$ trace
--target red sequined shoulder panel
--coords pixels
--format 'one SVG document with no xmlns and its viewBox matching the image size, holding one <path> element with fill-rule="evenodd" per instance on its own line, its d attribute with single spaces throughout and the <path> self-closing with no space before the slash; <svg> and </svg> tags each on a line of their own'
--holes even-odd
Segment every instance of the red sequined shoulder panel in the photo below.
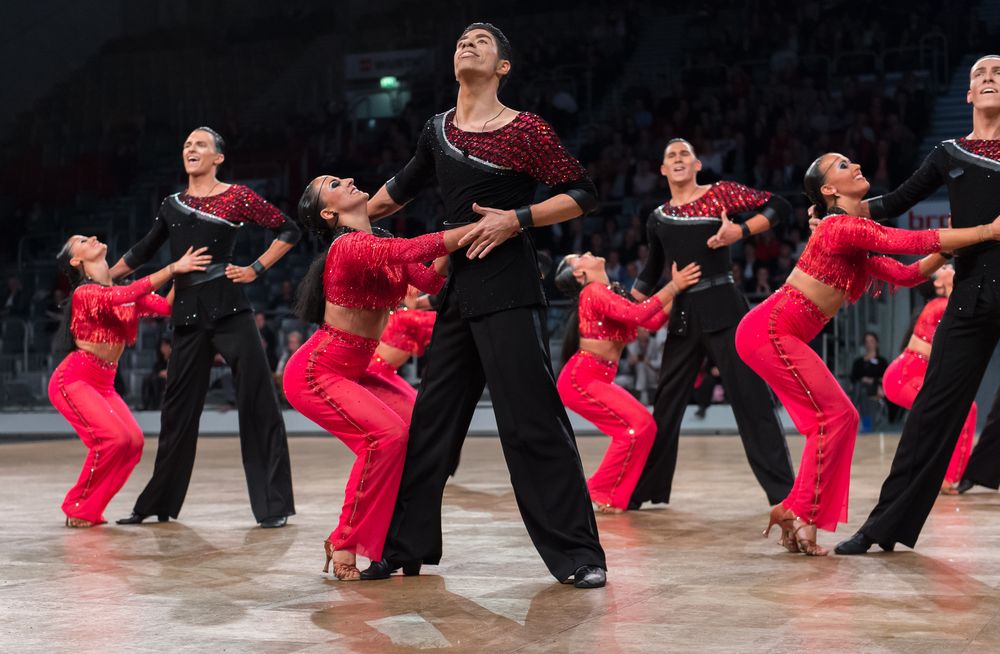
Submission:
<svg viewBox="0 0 1000 654">
<path fill-rule="evenodd" d="M 729 215 L 752 210 L 765 204 L 772 197 L 770 192 L 753 189 L 738 183 L 729 181 L 721 181 L 714 184 L 699 198 L 689 203 L 675 206 L 668 201 L 660 208 L 666 216 L 699 218 L 712 217 L 719 218 L 724 210 Z"/>
<path fill-rule="evenodd" d="M 996 162 L 1000 162 L 1000 140 L 996 139 L 975 139 L 959 138 L 954 141 L 960 148 L 976 156 L 982 157 Z"/>
<path fill-rule="evenodd" d="M 235 223 L 250 222 L 272 229 L 279 227 L 285 220 L 284 215 L 274 206 L 248 187 L 240 184 L 232 184 L 225 192 L 216 195 L 205 197 L 190 196 L 186 192 L 178 194 L 178 200 L 185 206 Z"/>
<path fill-rule="evenodd" d="M 410 353 L 416 356 L 422 356 L 425 349 L 430 341 L 436 319 L 436 312 L 430 311 L 401 308 L 394 311 L 390 316 L 380 340 L 384 343 Z"/>
<path fill-rule="evenodd" d="M 928 343 L 931 343 L 939 323 L 943 317 L 948 302 L 947 298 L 940 297 L 934 299 L 927 303 L 921 312 L 914 326 L 913 335 Z"/>
<path fill-rule="evenodd" d="M 445 114 L 444 125 L 445 148 L 449 146 L 460 152 L 500 171 L 504 170 L 526 174 L 546 185 L 553 186 L 582 179 L 586 176 L 586 172 L 580 163 L 566 151 L 552 127 L 537 115 L 527 112 L 521 112 L 508 124 L 496 130 L 484 132 L 466 132 L 454 126 L 454 109 Z"/>
<path fill-rule="evenodd" d="M 334 241 L 327 254 L 324 278 L 325 298 L 331 303 L 350 308 L 381 309 L 395 308 L 405 295 L 409 279 L 406 264 L 430 261 L 447 253 L 442 232 L 435 232 L 411 239 L 378 237 L 370 233 L 358 231 L 341 236 Z"/>
</svg>

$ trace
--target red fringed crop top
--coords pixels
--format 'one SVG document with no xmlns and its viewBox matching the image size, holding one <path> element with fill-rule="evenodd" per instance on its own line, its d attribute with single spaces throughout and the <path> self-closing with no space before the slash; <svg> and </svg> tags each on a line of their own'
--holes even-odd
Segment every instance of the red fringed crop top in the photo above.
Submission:
<svg viewBox="0 0 1000 654">
<path fill-rule="evenodd" d="M 663 310 L 663 303 L 656 297 L 651 297 L 640 303 L 634 302 L 618 294 L 606 285 L 595 283 L 589 283 L 582 289 L 579 299 L 579 334 L 581 338 L 586 338 L 623 343 L 628 343 L 636 338 L 639 325 L 650 331 L 657 331 L 667 322 L 668 316 Z"/>
<path fill-rule="evenodd" d="M 394 311 L 390 316 L 380 340 L 388 345 L 410 353 L 418 357 L 423 355 L 424 351 L 430 341 L 437 314 L 431 311 L 401 308 Z"/>
<path fill-rule="evenodd" d="M 940 251 L 940 236 L 937 230 L 921 230 L 913 231 L 886 227 L 866 218 L 837 214 L 823 219 L 810 239 L 796 267 L 821 282 L 845 292 L 849 303 L 855 303 L 873 284 L 876 279 L 886 281 L 895 286 L 912 287 L 928 280 L 919 272 L 919 262 L 907 265 L 889 257 L 870 255 L 872 253 L 923 255 Z"/>
<path fill-rule="evenodd" d="M 920 314 L 914 326 L 913 335 L 926 342 L 931 343 L 935 334 L 937 327 L 943 316 L 948 302 L 947 298 L 940 297 L 932 300 L 925 305 Z"/>
<path fill-rule="evenodd" d="M 71 332 L 75 340 L 96 343 L 117 344 L 124 343 L 130 345 L 136 342 L 139 318 L 155 316 L 169 316 L 172 308 L 164 297 L 154 294 L 149 276 L 123 286 L 105 286 L 94 283 L 78 286 L 72 294 Z"/>
<path fill-rule="evenodd" d="M 442 232 L 434 232 L 411 239 L 378 237 L 368 232 L 352 231 L 335 239 L 327 254 L 324 277 L 325 300 L 346 308 L 383 309 L 396 307 L 405 295 L 408 285 L 412 285 L 424 292 L 434 294 L 440 291 L 445 281 L 432 267 L 427 267 L 422 264 L 448 253 Z"/>
</svg>

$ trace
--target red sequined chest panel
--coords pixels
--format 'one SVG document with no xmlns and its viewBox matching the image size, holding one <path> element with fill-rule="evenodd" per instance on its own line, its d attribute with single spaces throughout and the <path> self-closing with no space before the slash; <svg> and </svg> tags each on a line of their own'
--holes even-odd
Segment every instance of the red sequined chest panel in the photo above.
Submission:
<svg viewBox="0 0 1000 654">
<path fill-rule="evenodd" d="M 521 112 L 508 124 L 494 131 L 480 132 L 465 132 L 454 125 L 454 109 L 445 115 L 444 126 L 446 145 L 480 162 L 498 169 L 527 174 L 549 186 L 579 180 L 587 175 L 580 163 L 565 151 L 552 127 L 538 116 L 528 112 Z"/>
<path fill-rule="evenodd" d="M 921 312 L 914 326 L 913 335 L 928 343 L 931 343 L 939 323 L 943 317 L 948 301 L 947 299 L 942 297 L 934 299 L 927 303 Z"/>
<path fill-rule="evenodd" d="M 223 193 L 206 197 L 195 197 L 182 192 L 178 196 L 179 201 L 189 208 L 236 223 L 250 222 L 272 229 L 279 227 L 285 220 L 281 212 L 248 187 L 238 184 L 233 184 Z"/>
<path fill-rule="evenodd" d="M 436 319 L 436 312 L 401 308 L 393 311 L 383 332 L 380 340 L 388 345 L 392 346 L 417 356 L 422 356 L 425 349 L 430 341 Z"/>
<path fill-rule="evenodd" d="M 729 181 L 722 181 L 714 184 L 699 198 L 691 202 L 675 206 L 667 202 L 660 209 L 664 216 L 679 218 L 705 218 L 710 217 L 719 218 L 724 210 L 729 214 L 743 213 L 759 207 L 767 202 L 771 198 L 771 193 L 750 188 L 738 183 Z"/>
<path fill-rule="evenodd" d="M 407 265 L 430 261 L 447 253 L 442 232 L 435 232 L 411 239 L 378 237 L 370 233 L 358 231 L 339 236 L 331 246 L 327 254 L 324 278 L 324 290 L 327 301 L 342 307 L 372 309 L 391 309 L 396 307 L 404 296 L 412 276 L 407 270 Z"/>
<path fill-rule="evenodd" d="M 1000 140 L 994 139 L 975 139 L 959 138 L 954 141 L 960 148 L 971 154 L 991 160 L 995 162 L 1000 162 Z"/>
<path fill-rule="evenodd" d="M 640 303 L 634 302 L 620 295 L 603 284 L 589 283 L 581 292 L 579 299 L 579 334 L 581 338 L 627 343 L 635 339 L 637 334 L 637 328 L 641 326 L 651 331 L 655 331 L 664 325 L 668 317 L 663 311 L 662 302 L 656 297 L 651 297 Z"/>
</svg>

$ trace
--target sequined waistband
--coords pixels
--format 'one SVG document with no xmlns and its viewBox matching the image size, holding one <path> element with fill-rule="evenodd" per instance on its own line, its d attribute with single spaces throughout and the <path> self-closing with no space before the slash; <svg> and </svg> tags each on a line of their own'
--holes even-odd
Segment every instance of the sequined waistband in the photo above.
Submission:
<svg viewBox="0 0 1000 654">
<path fill-rule="evenodd" d="M 618 366 L 618 362 L 610 360 L 600 355 L 584 350 L 579 350 L 573 357 L 580 357 L 588 359 L 608 367 L 610 368 Z"/>
<path fill-rule="evenodd" d="M 77 349 L 67 355 L 67 359 L 73 358 L 84 364 L 94 366 L 101 369 L 112 371 L 116 370 L 118 366 L 117 362 L 110 362 L 92 353 L 85 350 Z"/>
<path fill-rule="evenodd" d="M 346 331 L 328 324 L 323 324 L 320 328 L 321 331 L 332 336 L 340 342 L 346 345 L 363 350 L 374 352 L 379 343 L 378 339 L 372 339 Z"/>
<path fill-rule="evenodd" d="M 785 283 L 774 294 L 782 294 L 788 296 L 790 300 L 794 301 L 802 306 L 809 314 L 812 318 L 825 323 L 831 319 L 821 310 L 819 306 L 798 289 Z"/>
<path fill-rule="evenodd" d="M 904 348 L 903 354 L 919 359 L 923 361 L 929 361 L 929 357 L 926 355 L 915 350 L 908 348 Z"/>
</svg>

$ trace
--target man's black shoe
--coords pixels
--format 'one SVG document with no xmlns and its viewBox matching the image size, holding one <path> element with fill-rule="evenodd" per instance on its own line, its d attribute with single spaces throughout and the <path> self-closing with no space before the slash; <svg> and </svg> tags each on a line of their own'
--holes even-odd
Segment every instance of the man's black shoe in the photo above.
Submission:
<svg viewBox="0 0 1000 654">
<path fill-rule="evenodd" d="M 956 489 L 959 494 L 963 494 L 972 488 L 976 484 L 968 479 L 963 478 L 957 485 Z"/>
<path fill-rule="evenodd" d="M 378 580 L 387 579 L 397 570 L 401 568 L 406 576 L 418 576 L 420 572 L 421 566 L 421 562 L 416 562 L 398 563 L 384 558 L 379 561 L 373 561 L 367 569 L 361 572 L 361 580 Z"/>
<path fill-rule="evenodd" d="M 606 573 L 600 566 L 585 565 L 580 567 L 575 571 L 572 584 L 577 588 L 597 588 L 604 587 L 606 583 Z"/>
<path fill-rule="evenodd" d="M 258 523 L 261 528 L 279 528 L 284 527 L 287 523 L 287 516 L 276 516 L 274 517 L 266 518 Z"/>
<path fill-rule="evenodd" d="M 877 542 L 867 537 L 863 532 L 857 531 L 852 537 L 837 544 L 835 548 L 835 553 L 839 555 L 858 555 L 867 553 L 871 546 Z M 877 543 L 880 548 L 885 551 L 890 552 L 894 550 L 895 543 L 884 544 L 882 543 Z"/>
<path fill-rule="evenodd" d="M 137 513 L 134 510 L 128 517 L 117 520 L 115 524 L 124 525 L 140 524 L 149 516 Z M 169 515 L 165 514 L 159 514 L 157 517 L 158 522 L 162 523 L 170 521 Z"/>
</svg>

